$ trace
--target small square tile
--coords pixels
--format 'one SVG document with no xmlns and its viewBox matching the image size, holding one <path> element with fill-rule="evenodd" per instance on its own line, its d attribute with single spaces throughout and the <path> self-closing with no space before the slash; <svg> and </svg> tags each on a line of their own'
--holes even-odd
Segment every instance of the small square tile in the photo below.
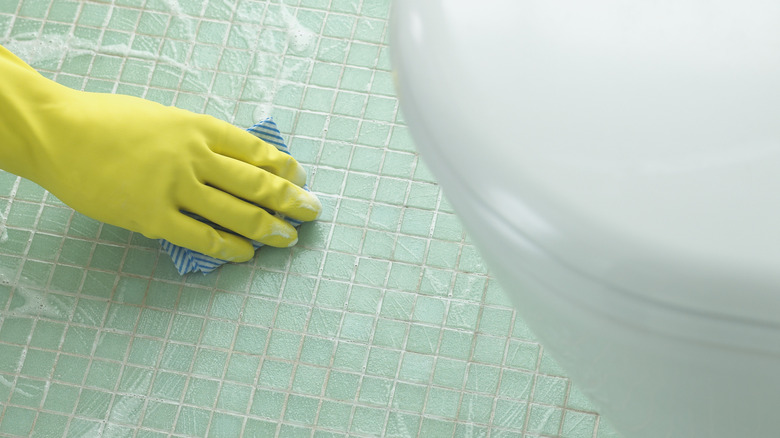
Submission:
<svg viewBox="0 0 780 438">
<path fill-rule="evenodd" d="M 408 178 L 411 174 L 416 163 L 416 155 L 400 152 L 388 151 L 386 154 L 381 172 L 383 175 L 392 176 L 400 178 Z"/>
<path fill-rule="evenodd" d="M 322 273 L 322 275 L 328 278 L 346 281 L 351 279 L 357 264 L 357 259 L 354 255 L 333 252 L 329 252 L 326 257 Z"/>
<path fill-rule="evenodd" d="M 84 327 L 69 326 L 62 345 L 62 351 L 86 356 L 90 356 L 97 333 L 96 329 Z"/>
<path fill-rule="evenodd" d="M 370 96 L 365 111 L 365 117 L 373 120 L 391 122 L 395 119 L 398 104 L 397 99 L 377 96 Z M 396 136 L 396 130 L 394 130 L 390 144 L 392 149 L 400 149 L 412 152 L 415 150 L 409 147 L 398 147 L 402 144 Z M 408 144 L 410 140 L 404 139 Z"/>
<path fill-rule="evenodd" d="M 250 412 L 252 414 L 260 417 L 274 419 L 279 419 L 284 406 L 285 398 L 286 398 L 284 393 L 258 388 L 255 393 Z"/>
<path fill-rule="evenodd" d="M 485 287 L 487 282 L 485 277 L 473 275 L 457 273 L 455 283 L 452 292 L 452 297 L 477 303 L 481 303 L 484 293 Z"/>
<path fill-rule="evenodd" d="M 144 417 L 142 422 L 142 426 L 162 430 L 169 430 L 173 428 L 175 416 L 177 409 L 177 405 L 172 403 L 162 402 L 155 400 L 150 400 L 147 405 L 144 411 Z"/>
<path fill-rule="evenodd" d="M 418 266 L 405 264 L 394 262 L 391 267 L 390 273 L 387 284 L 388 288 L 414 292 L 418 289 L 418 285 L 422 274 L 422 268 Z"/>
<path fill-rule="evenodd" d="M 426 386 L 401 382 L 397 382 L 395 386 L 392 404 L 392 408 L 401 409 L 413 412 L 422 413 L 424 404 L 426 397 Z"/>
<path fill-rule="evenodd" d="M 528 420 L 527 431 L 533 433 L 538 433 L 551 435 L 558 433 L 562 419 L 562 409 L 553 407 L 532 404 Z M 497 403 L 497 409 L 498 410 L 502 403 Z"/>
<path fill-rule="evenodd" d="M 314 398 L 292 394 L 290 395 L 286 404 L 284 419 L 291 422 L 308 425 L 313 425 L 317 413 L 318 399 Z"/>
<path fill-rule="evenodd" d="M 300 334 L 291 333 L 280 331 L 271 331 L 270 337 L 265 354 L 270 357 L 291 360 L 295 360 L 298 355 L 302 337 Z"/>
<path fill-rule="evenodd" d="M 368 342 L 371 335 L 374 321 L 374 317 L 367 315 L 362 315 L 358 314 L 346 313 L 344 316 L 340 333 L 340 338 L 361 342 Z"/>
<path fill-rule="evenodd" d="M 433 370 L 433 357 L 431 356 L 413 353 L 405 353 L 403 357 L 399 374 L 399 379 L 411 382 L 422 383 L 427 383 Z"/>
<path fill-rule="evenodd" d="M 135 337 L 133 340 L 128 357 L 128 363 L 145 366 L 155 366 L 160 352 L 162 349 L 162 342 L 155 340 L 140 338 Z"/>
<path fill-rule="evenodd" d="M 409 263 L 420 264 L 423 262 L 428 242 L 424 239 L 410 236 L 399 236 L 396 241 L 396 245 L 394 253 L 394 259 L 400 261 Z"/>
<path fill-rule="evenodd" d="M 341 79 L 340 87 L 345 90 L 360 92 L 368 92 L 370 87 L 372 72 L 371 70 L 359 67 L 354 67 L 348 66 L 344 68 Z"/>
<path fill-rule="evenodd" d="M 275 321 L 274 322 L 274 327 L 297 332 L 303 332 L 308 319 L 309 307 L 283 302 L 279 304 Z"/>
<path fill-rule="evenodd" d="M 594 436 L 597 416 L 594 414 L 565 410 L 561 438 L 589 438 Z"/>
<path fill-rule="evenodd" d="M 386 123 L 366 120 L 362 123 L 357 140 L 360 145 L 376 147 L 384 147 L 387 143 L 390 130 L 390 126 Z M 413 155 L 400 157 L 394 152 L 387 152 L 385 158 L 385 163 L 383 164 L 382 175 L 403 176 L 411 173 L 411 166 L 413 163 Z M 375 111 L 369 112 L 369 107 L 367 107 L 365 117 L 376 116 Z M 371 97 L 369 97 L 369 105 L 371 102 Z"/>
<path fill-rule="evenodd" d="M 43 407 L 48 410 L 70 414 L 74 408 L 79 396 L 79 387 L 52 382 L 50 386 L 44 402 Z"/>
<path fill-rule="evenodd" d="M 529 400 L 530 398 L 534 382 L 534 376 L 532 373 L 509 370 L 503 370 L 499 392 L 499 396 L 520 400 Z"/>
<path fill-rule="evenodd" d="M 401 232 L 408 234 L 423 237 L 428 237 L 431 230 L 431 224 L 433 220 L 433 212 L 424 210 L 420 210 L 409 208 L 404 210 L 403 218 L 401 224 Z"/>
<path fill-rule="evenodd" d="M 369 374 L 389 378 L 394 378 L 397 370 L 401 355 L 400 351 L 374 347 L 370 351 L 366 368 L 366 373 Z"/>
<path fill-rule="evenodd" d="M 293 381 L 292 388 L 294 392 L 316 396 L 319 396 L 323 389 L 325 379 L 327 372 L 326 368 L 303 365 L 298 365 Z"/>
<path fill-rule="evenodd" d="M 188 384 L 184 398 L 184 402 L 190 404 L 201 407 L 208 408 L 213 407 L 216 401 L 219 382 L 195 377 L 191 377 Z"/>
<path fill-rule="evenodd" d="M 208 427 L 210 420 L 211 413 L 210 410 L 186 406 L 182 406 L 174 429 L 177 434 L 188 436 L 202 434 Z"/>
<path fill-rule="evenodd" d="M 448 270 L 431 268 L 424 268 L 423 275 L 419 290 L 421 294 L 441 296 L 445 297 L 450 295 L 452 288 L 453 272 Z"/>
<path fill-rule="evenodd" d="M 368 350 L 365 345 L 343 342 L 339 342 L 333 359 L 333 367 L 335 368 L 357 372 L 361 372 L 367 356 Z"/>
<path fill-rule="evenodd" d="M 326 400 L 323 400 L 320 409 L 317 425 L 325 428 L 346 431 L 349 424 L 352 411 L 352 406 L 348 404 Z"/>
<path fill-rule="evenodd" d="M 71 264 L 79 266 L 85 266 L 90 257 L 94 243 L 88 241 L 77 239 L 65 239 L 59 253 L 58 262 L 63 263 Z"/>
<path fill-rule="evenodd" d="M 11 436 L 28 436 L 32 428 L 36 415 L 36 411 L 19 407 L 10 406 L 6 408 L 5 413 L 9 419 L 13 419 L 13 421 L 3 421 L 0 425 L 0 433 L 7 434 Z"/>
<path fill-rule="evenodd" d="M 230 348 L 236 332 L 236 323 L 224 321 L 211 320 L 207 320 L 201 340 L 201 344 L 219 348 Z M 243 348 L 248 348 L 247 341 L 242 341 L 241 346 Z M 259 337 L 262 336 L 262 333 L 251 333 Z M 236 347 L 239 348 L 238 341 Z"/>
<path fill-rule="evenodd" d="M 377 322 L 375 332 L 373 338 L 373 344 L 376 345 L 399 349 L 403 347 L 408 324 L 397 321 L 389 320 L 380 318 Z"/>
<path fill-rule="evenodd" d="M 354 374 L 337 371 L 331 371 L 325 391 L 325 395 L 330 398 L 337 400 L 350 401 L 354 400 L 358 390 L 360 378 L 358 375 Z"/>
<path fill-rule="evenodd" d="M 137 321 L 140 311 L 139 307 L 119 304 L 113 304 L 109 307 L 109 311 L 105 321 L 105 326 L 108 328 L 119 331 L 132 332 Z"/>
<path fill-rule="evenodd" d="M 60 342 L 66 326 L 62 323 L 39 320 L 36 324 L 29 344 L 31 347 L 35 347 L 53 350 L 58 349 Z"/>
<path fill-rule="evenodd" d="M 169 335 L 169 339 L 181 342 L 196 343 L 199 338 L 204 323 L 204 319 L 192 316 L 175 314 L 172 323 Z"/>
<path fill-rule="evenodd" d="M 352 432 L 365 434 L 371 436 L 378 436 L 382 433 L 382 429 L 384 425 L 384 418 L 386 417 L 386 413 L 383 409 L 358 406 L 355 410 L 350 427 L 350 431 Z M 383 421 L 377 421 L 377 418 L 381 418 Z"/>
<path fill-rule="evenodd" d="M 387 406 L 390 400 L 391 389 L 393 385 L 393 381 L 387 379 L 371 377 L 368 376 L 363 378 L 358 398 L 359 402 L 380 406 Z"/>
<path fill-rule="evenodd" d="M 360 252 L 363 255 L 375 257 L 383 259 L 390 259 L 394 250 L 395 242 L 395 236 L 385 231 L 366 230 L 362 248 Z M 384 274 L 381 279 L 384 280 Z"/>
<path fill-rule="evenodd" d="M 336 115 L 331 115 L 329 123 L 326 138 L 332 140 L 349 142 L 353 142 L 358 131 L 359 122 L 357 119 L 353 118 Z"/>
<path fill-rule="evenodd" d="M 364 17 L 360 17 L 357 22 L 357 25 L 354 36 L 357 40 L 369 42 L 378 43 L 382 41 L 382 37 L 384 33 L 386 25 L 386 20 L 378 20 Z"/>
<path fill-rule="evenodd" d="M 454 419 L 458 410 L 460 399 L 460 392 L 447 389 L 432 387 L 428 395 L 426 404 L 425 413 L 436 416 Z"/>
<path fill-rule="evenodd" d="M 379 173 L 379 171 L 382 161 L 383 151 L 376 148 L 360 146 L 355 146 L 352 155 L 351 161 L 349 165 L 350 170 L 370 173 L 375 174 Z M 380 182 L 376 189 L 383 188 L 383 195 L 387 195 L 386 188 L 387 190 L 386 183 L 383 187 L 381 181 L 385 178 L 381 177 L 379 179 Z M 379 193 L 373 197 L 376 201 L 388 202 L 386 199 L 378 197 Z M 406 190 L 403 187 L 401 195 L 405 195 Z M 402 184 L 404 182 L 397 181 Z"/>
<path fill-rule="evenodd" d="M 489 424 L 493 408 L 494 399 L 492 397 L 465 392 L 462 398 L 458 416 L 459 420 L 485 424 Z"/>
<path fill-rule="evenodd" d="M 95 419 L 100 419 L 105 418 L 112 395 L 110 392 L 108 392 L 88 389 L 84 388 L 81 392 L 78 398 L 78 402 L 75 411 L 76 415 L 82 416 Z"/>
<path fill-rule="evenodd" d="M 409 334 L 406 346 L 406 350 L 424 354 L 433 354 L 437 351 L 440 334 L 440 330 L 437 328 L 419 325 L 412 325 L 409 330 Z"/>
<path fill-rule="evenodd" d="M 109 9 L 108 5 L 88 3 L 82 5 L 81 12 L 77 21 L 78 24 L 82 26 L 87 26 L 100 27 L 104 25 L 110 9 Z"/>
<path fill-rule="evenodd" d="M 387 318 L 405 320 L 409 320 L 412 312 L 415 298 L 413 294 L 397 291 L 386 291 L 379 314 Z"/>
<path fill-rule="evenodd" d="M 441 343 L 439 349 L 439 354 L 442 356 L 457 359 L 466 360 L 470 359 L 473 340 L 473 333 L 445 329 L 442 334 Z"/>
<path fill-rule="evenodd" d="M 77 302 L 73 318 L 73 322 L 95 326 L 100 326 L 102 323 L 108 309 L 108 303 L 102 300 L 97 300 L 86 298 L 79 298 Z"/>
<path fill-rule="evenodd" d="M 46 382 L 39 380 L 35 380 L 21 376 L 16 379 L 15 391 L 11 394 L 10 403 L 17 405 L 35 408 L 38 407 L 45 391 Z"/>
<path fill-rule="evenodd" d="M 311 336 L 305 336 L 301 351 L 300 358 L 301 362 L 324 366 L 329 366 L 331 359 L 333 356 L 335 342 L 329 339 Z"/>
<path fill-rule="evenodd" d="M 477 334 L 473 353 L 472 360 L 476 362 L 493 364 L 498 365 L 502 364 L 507 339 L 496 337 Z"/>
<path fill-rule="evenodd" d="M 226 38 L 228 28 L 228 24 L 223 22 L 209 21 L 204 20 L 200 22 L 196 39 L 198 42 L 212 44 L 221 44 Z"/>
<path fill-rule="evenodd" d="M 79 3 L 68 1 L 58 1 L 52 3 L 47 15 L 47 19 L 53 21 L 57 21 L 69 23 L 73 22 L 78 11 Z"/>
<path fill-rule="evenodd" d="M 234 412 L 240 414 L 244 414 L 247 410 L 251 401 L 251 387 L 243 385 L 239 385 L 230 383 L 223 383 L 221 388 L 216 407 L 222 409 Z"/>
<path fill-rule="evenodd" d="M 124 392 L 137 395 L 146 395 L 151 386 L 153 374 L 149 369 L 127 365 L 123 368 L 121 380 L 118 388 L 120 392 Z"/>
<path fill-rule="evenodd" d="M 497 388 L 499 377 L 499 368 L 487 365 L 477 364 L 470 364 L 467 376 L 466 389 L 472 391 L 490 394 L 495 394 Z"/>
<path fill-rule="evenodd" d="M 292 374 L 292 364 L 285 362 L 267 359 L 263 362 L 258 383 L 260 385 L 266 387 L 280 389 L 287 389 L 289 386 Z"/>
<path fill-rule="evenodd" d="M 336 336 L 342 316 L 342 312 L 331 310 L 317 308 L 315 307 L 312 311 L 308 327 L 308 333 L 310 334 L 324 336 Z"/>
</svg>

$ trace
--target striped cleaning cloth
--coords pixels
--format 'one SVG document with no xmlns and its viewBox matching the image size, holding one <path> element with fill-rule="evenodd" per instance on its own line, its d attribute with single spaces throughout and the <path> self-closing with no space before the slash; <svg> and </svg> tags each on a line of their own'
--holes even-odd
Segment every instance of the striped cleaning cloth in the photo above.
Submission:
<svg viewBox="0 0 780 438">
<path fill-rule="evenodd" d="M 170 255 L 177 270 L 182 275 L 192 272 L 202 271 L 205 274 L 213 271 L 223 264 L 228 263 L 227 261 L 214 258 L 195 251 L 184 248 L 173 244 L 165 240 L 160 240 L 163 249 Z M 276 125 L 270 117 L 261 121 L 250 128 L 247 131 L 266 142 L 274 146 L 283 153 L 290 154 L 288 149 Z M 192 214 L 193 217 L 219 229 L 229 231 L 201 217 Z M 293 226 L 297 227 L 302 223 L 292 219 L 280 216 Z M 252 241 L 254 248 L 257 249 L 264 244 L 254 241 Z M 309 190 L 306 185 L 304 189 Z"/>
</svg>

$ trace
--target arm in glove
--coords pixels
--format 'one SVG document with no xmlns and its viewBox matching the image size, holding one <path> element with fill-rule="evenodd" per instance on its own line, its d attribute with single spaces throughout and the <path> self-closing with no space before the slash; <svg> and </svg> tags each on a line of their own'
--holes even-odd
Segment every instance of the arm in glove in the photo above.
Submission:
<svg viewBox="0 0 780 438">
<path fill-rule="evenodd" d="M 285 247 L 297 242 L 297 230 L 265 209 L 301 221 L 315 220 L 322 208 L 315 196 L 302 189 L 306 178 L 305 171 L 293 158 L 241 129 L 214 118 L 128 96 L 75 91 L 45 78 L 0 45 L 0 168 L 34 181 L 80 212 L 95 219 L 141 233 L 150 238 L 163 238 L 175 244 L 224 260 L 245 261 L 254 256 L 250 239 L 272 246 Z M 194 213 L 245 237 L 218 230 L 186 215 L 182 211 Z"/>
</svg>

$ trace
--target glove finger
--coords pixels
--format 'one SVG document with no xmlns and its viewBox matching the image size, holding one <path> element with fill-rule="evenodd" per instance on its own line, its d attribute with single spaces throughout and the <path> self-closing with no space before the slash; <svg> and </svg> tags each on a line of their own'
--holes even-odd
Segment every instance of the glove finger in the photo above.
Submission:
<svg viewBox="0 0 780 438">
<path fill-rule="evenodd" d="M 227 232 L 215 229 L 211 226 L 180 213 L 175 221 L 175 225 L 169 229 L 164 238 L 174 244 L 186 248 L 223 260 L 241 262 L 250 260 L 254 255 L 254 248 L 248 240 Z"/>
<path fill-rule="evenodd" d="M 247 132 L 228 123 L 214 119 L 221 128 L 220 134 L 213 137 L 208 146 L 215 153 L 241 161 L 263 169 L 292 182 L 301 187 L 306 183 L 306 173 L 302 166 L 291 156 L 280 151 L 275 147 Z"/>
<path fill-rule="evenodd" d="M 311 221 L 316 219 L 320 214 L 322 207 L 320 202 L 315 195 L 302 189 L 294 183 L 251 165 L 228 157 L 217 156 L 199 170 L 202 180 L 208 184 L 232 195 L 260 205 L 288 217 L 301 221 Z"/>
<path fill-rule="evenodd" d="M 264 209 L 248 203 L 216 188 L 203 185 L 201 190 L 183 203 L 182 208 L 187 211 L 194 213 L 240 235 L 267 245 L 277 247 L 288 247 L 295 244 L 298 238 L 296 229 L 288 223 L 269 213 Z"/>
</svg>

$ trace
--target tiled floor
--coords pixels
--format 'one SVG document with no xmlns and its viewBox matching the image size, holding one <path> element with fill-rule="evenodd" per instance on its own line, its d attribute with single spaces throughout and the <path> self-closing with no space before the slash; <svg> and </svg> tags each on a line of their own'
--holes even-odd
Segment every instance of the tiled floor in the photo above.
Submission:
<svg viewBox="0 0 780 438">
<path fill-rule="evenodd" d="M 320 221 L 302 226 L 300 244 L 292 249 L 263 248 L 251 263 L 227 266 L 212 274 L 180 277 L 155 241 L 82 217 L 32 183 L 0 172 L 0 211 L 6 219 L 8 239 L 0 247 L 0 436 L 161 436 L 408 437 L 605 437 L 614 436 L 533 338 L 483 264 L 432 177 L 415 152 L 394 93 L 387 43 L 388 3 L 384 0 L 291 0 L 286 2 L 246 0 L 126 0 L 104 1 L 0 0 L 0 41 L 47 76 L 76 89 L 130 94 L 210 114 L 244 127 L 273 114 L 296 157 L 308 166 L 312 187 L 326 206 Z"/>
</svg>

